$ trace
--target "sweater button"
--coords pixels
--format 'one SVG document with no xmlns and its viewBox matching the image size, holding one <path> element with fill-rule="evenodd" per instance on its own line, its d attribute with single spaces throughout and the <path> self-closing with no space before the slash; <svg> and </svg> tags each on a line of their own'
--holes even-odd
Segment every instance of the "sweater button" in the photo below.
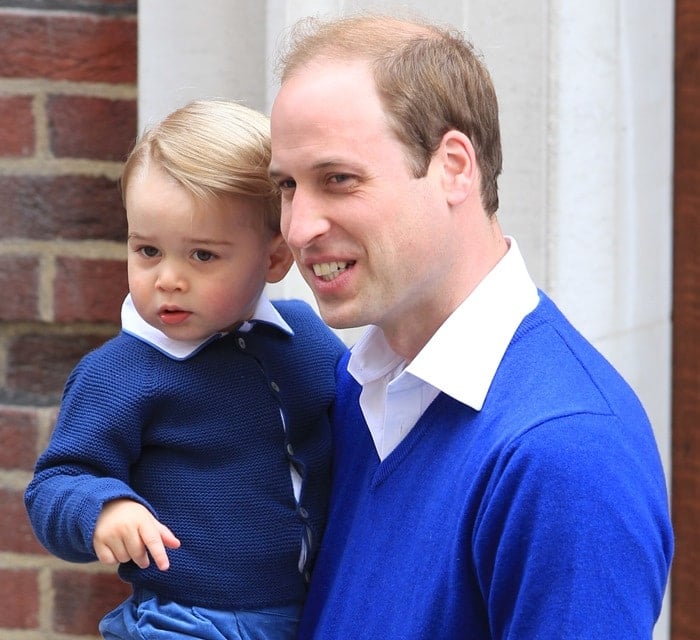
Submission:
<svg viewBox="0 0 700 640">
<path fill-rule="evenodd" d="M 246 343 L 243 337 L 239 337 L 237 342 L 240 349 L 245 349 L 246 347 Z"/>
<path fill-rule="evenodd" d="M 276 382 L 272 381 L 270 384 L 271 388 L 276 392 L 279 392 L 280 390 L 280 389 Z"/>
<path fill-rule="evenodd" d="M 289 456 L 294 456 L 294 451 L 293 447 L 291 443 L 287 443 L 286 448 L 286 450 Z"/>
<path fill-rule="evenodd" d="M 300 516 L 303 520 L 307 520 L 309 516 L 308 512 L 305 508 L 300 506 L 298 510 L 298 512 Z"/>
</svg>

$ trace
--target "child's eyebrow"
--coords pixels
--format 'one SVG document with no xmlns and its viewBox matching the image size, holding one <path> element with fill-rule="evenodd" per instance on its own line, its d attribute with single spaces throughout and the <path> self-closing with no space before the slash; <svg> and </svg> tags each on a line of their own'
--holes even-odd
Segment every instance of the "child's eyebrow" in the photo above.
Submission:
<svg viewBox="0 0 700 640">
<path fill-rule="evenodd" d="M 224 240 L 205 238 L 192 238 L 187 238 L 186 241 L 193 244 L 199 244 L 211 246 L 227 246 L 232 244 L 229 240 Z"/>
<path fill-rule="evenodd" d="M 193 244 L 199 244 L 211 246 L 227 246 L 232 244 L 231 241 L 211 238 L 203 238 L 192 237 L 183 239 L 188 243 Z M 153 237 L 143 235 L 136 232 L 131 232 L 127 235 L 129 240 L 155 241 Z"/>
</svg>

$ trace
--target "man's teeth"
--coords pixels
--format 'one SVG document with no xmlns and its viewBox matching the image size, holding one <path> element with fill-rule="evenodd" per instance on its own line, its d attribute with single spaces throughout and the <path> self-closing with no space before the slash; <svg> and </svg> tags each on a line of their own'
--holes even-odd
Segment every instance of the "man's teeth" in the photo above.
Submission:
<svg viewBox="0 0 700 640">
<path fill-rule="evenodd" d="M 327 281 L 331 281 L 343 272 L 348 267 L 348 262 L 340 261 L 342 262 L 334 262 L 314 264 L 313 268 L 315 275 L 322 278 Z"/>
</svg>

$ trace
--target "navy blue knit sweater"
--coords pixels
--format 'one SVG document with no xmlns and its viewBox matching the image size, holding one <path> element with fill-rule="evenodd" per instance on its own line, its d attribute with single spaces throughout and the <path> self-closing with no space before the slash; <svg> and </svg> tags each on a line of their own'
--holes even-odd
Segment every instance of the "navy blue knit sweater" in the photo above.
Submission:
<svg viewBox="0 0 700 640">
<path fill-rule="evenodd" d="M 153 564 L 144 571 L 131 562 L 120 565 L 121 578 L 182 603 L 222 609 L 261 607 L 303 602 L 306 588 L 304 575 L 299 571 L 300 541 L 309 528 L 313 542 L 319 542 L 325 521 L 328 486 L 330 439 L 327 411 L 335 396 L 335 365 L 345 348 L 305 303 L 287 300 L 274 305 L 296 333 L 292 336 L 260 322 L 248 333 L 232 333 L 211 343 L 187 361 L 175 361 L 142 341 L 123 332 L 85 357 L 70 375 L 51 444 L 37 462 L 34 478 L 26 491 L 26 504 L 36 535 L 49 551 L 64 559 L 77 562 L 96 561 L 92 541 L 96 520 L 105 501 L 128 497 L 142 503 L 181 540 L 181 548 L 169 551 L 170 569 L 162 573 Z M 291 461 L 305 478 L 298 505 L 295 499 L 290 474 Z M 309 570 L 316 550 L 313 545 L 305 570 Z M 280 411 L 284 413 L 287 432 L 283 428 Z"/>
</svg>

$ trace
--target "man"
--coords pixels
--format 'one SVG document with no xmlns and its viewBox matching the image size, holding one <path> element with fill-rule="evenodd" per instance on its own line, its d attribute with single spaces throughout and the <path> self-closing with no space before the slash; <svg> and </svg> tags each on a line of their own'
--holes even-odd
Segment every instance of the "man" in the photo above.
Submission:
<svg viewBox="0 0 700 640">
<path fill-rule="evenodd" d="M 330 517 L 301 625 L 300 638 L 514 639 L 649 638 L 660 610 L 673 548 L 664 476 L 650 424 L 632 389 L 531 281 L 515 240 L 503 235 L 496 217 L 501 156 L 497 101 L 488 73 L 469 43 L 458 33 L 427 24 L 377 15 L 324 22 L 306 21 L 297 26 L 281 64 L 281 87 L 272 109 L 272 174 L 282 192 L 282 231 L 327 323 L 336 328 L 372 325 L 354 348 L 340 381 L 334 419 L 334 473 Z"/>
</svg>

